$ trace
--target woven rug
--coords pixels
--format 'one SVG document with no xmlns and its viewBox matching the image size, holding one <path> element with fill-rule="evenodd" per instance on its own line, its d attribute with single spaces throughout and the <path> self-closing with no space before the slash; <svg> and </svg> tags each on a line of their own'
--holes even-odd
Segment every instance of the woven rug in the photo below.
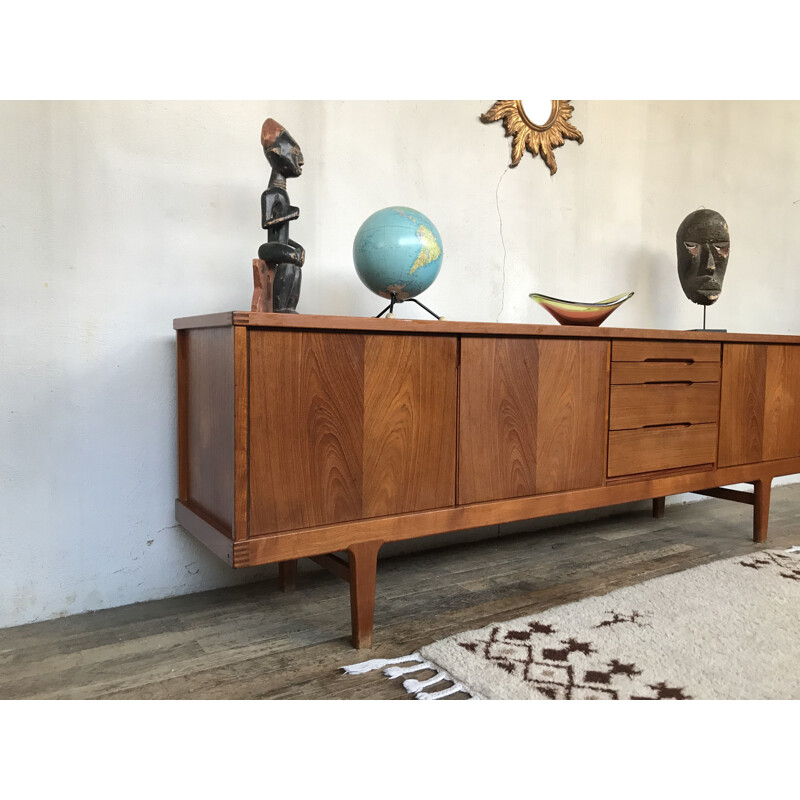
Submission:
<svg viewBox="0 0 800 800">
<path fill-rule="evenodd" d="M 767 550 L 689 569 L 535 614 L 447 637 L 405 657 L 372 660 L 341 668 L 353 675 L 381 668 L 389 679 L 404 678 L 403 687 L 418 699 L 439 699 L 460 691 L 479 699 L 800 699 L 800 546 L 785 550 Z M 430 677 L 413 677 L 424 670 L 436 672 Z"/>
</svg>

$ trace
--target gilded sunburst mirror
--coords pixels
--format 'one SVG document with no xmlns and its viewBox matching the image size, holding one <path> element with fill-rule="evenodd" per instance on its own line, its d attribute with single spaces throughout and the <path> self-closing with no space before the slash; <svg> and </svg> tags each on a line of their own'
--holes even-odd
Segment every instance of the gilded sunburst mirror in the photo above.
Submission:
<svg viewBox="0 0 800 800">
<path fill-rule="evenodd" d="M 583 134 L 569 122 L 573 109 L 568 100 L 551 100 L 550 117 L 542 124 L 535 122 L 526 111 L 522 100 L 499 100 L 489 110 L 480 116 L 481 122 L 488 123 L 502 120 L 507 136 L 513 136 L 511 167 L 517 167 L 526 149 L 534 156 L 541 155 L 552 175 L 557 169 L 553 149 L 564 144 L 566 138 L 583 143 Z"/>
</svg>

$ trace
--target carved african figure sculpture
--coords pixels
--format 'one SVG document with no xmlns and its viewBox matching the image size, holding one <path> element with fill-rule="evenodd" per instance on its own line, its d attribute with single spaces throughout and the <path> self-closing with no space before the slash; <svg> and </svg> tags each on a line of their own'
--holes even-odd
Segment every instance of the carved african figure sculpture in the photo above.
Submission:
<svg viewBox="0 0 800 800">
<path fill-rule="evenodd" d="M 258 257 L 272 275 L 266 276 L 258 262 L 254 262 L 255 291 L 253 301 L 253 310 L 271 310 L 282 313 L 295 313 L 300 291 L 301 271 L 305 256 L 303 247 L 289 238 L 289 221 L 299 218 L 299 208 L 291 206 L 286 188 L 286 178 L 299 176 L 302 172 L 303 156 L 299 146 L 287 131 L 273 119 L 269 118 L 262 125 L 261 141 L 265 156 L 272 169 L 268 187 L 261 196 L 262 227 L 268 231 L 267 242 L 259 246 Z M 257 308 L 269 295 L 267 288 L 271 288 L 272 308 Z"/>
<path fill-rule="evenodd" d="M 730 242 L 728 226 L 725 220 L 718 212 L 708 209 L 700 209 L 689 214 L 679 226 L 676 237 L 678 272 L 681 285 L 686 296 L 694 303 L 706 306 L 713 304 L 719 299 L 728 262 Z"/>
</svg>

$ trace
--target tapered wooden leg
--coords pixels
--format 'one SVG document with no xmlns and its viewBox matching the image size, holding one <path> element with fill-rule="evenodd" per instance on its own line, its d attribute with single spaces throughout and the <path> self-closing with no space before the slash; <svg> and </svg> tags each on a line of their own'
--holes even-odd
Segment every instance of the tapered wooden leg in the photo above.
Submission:
<svg viewBox="0 0 800 800">
<path fill-rule="evenodd" d="M 278 565 L 278 577 L 279 589 L 284 592 L 293 592 L 296 586 L 297 566 L 297 559 L 277 563 Z"/>
<path fill-rule="evenodd" d="M 652 505 L 652 513 L 654 518 L 660 518 L 664 517 L 665 513 L 665 497 L 659 497 L 653 498 Z"/>
<path fill-rule="evenodd" d="M 358 543 L 348 548 L 350 572 L 350 590 L 352 641 L 355 648 L 366 648 L 371 646 L 373 629 L 377 560 L 378 551 L 383 542 L 375 542 Z"/>
<path fill-rule="evenodd" d="M 767 538 L 770 499 L 771 491 L 771 479 L 754 481 L 754 504 L 753 527 L 753 541 L 759 543 L 766 542 Z"/>
</svg>

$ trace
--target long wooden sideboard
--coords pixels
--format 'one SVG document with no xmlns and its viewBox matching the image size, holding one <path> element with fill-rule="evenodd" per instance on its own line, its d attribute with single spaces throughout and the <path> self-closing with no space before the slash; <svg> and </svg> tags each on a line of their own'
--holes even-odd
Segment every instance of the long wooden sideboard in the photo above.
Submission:
<svg viewBox="0 0 800 800">
<path fill-rule="evenodd" d="M 362 318 L 231 312 L 177 319 L 179 492 L 175 515 L 181 525 L 234 568 L 277 563 L 281 588 L 294 587 L 297 559 L 310 558 L 350 582 L 353 645 L 369 646 L 372 637 L 377 555 L 382 543 L 652 498 L 655 515 L 663 514 L 665 495 L 692 492 L 753 504 L 753 540 L 766 540 L 771 482 L 775 476 L 800 473 L 800 337 L 794 336 Z M 724 487 L 752 482 L 752 493 Z"/>
</svg>

